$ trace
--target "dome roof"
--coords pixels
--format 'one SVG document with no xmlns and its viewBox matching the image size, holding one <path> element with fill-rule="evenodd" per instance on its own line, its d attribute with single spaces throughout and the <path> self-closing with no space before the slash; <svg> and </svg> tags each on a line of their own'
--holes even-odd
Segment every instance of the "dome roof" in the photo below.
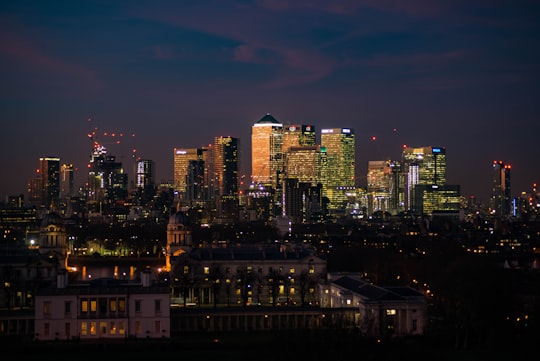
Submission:
<svg viewBox="0 0 540 361">
<path fill-rule="evenodd" d="M 189 224 L 189 219 L 187 215 L 184 212 L 180 211 L 172 211 L 169 217 L 169 223 L 170 225 L 174 224 L 179 225 L 179 224 L 188 226 L 187 225 Z"/>
<path fill-rule="evenodd" d="M 42 227 L 46 227 L 50 225 L 63 225 L 64 223 L 63 218 L 57 213 L 53 211 L 46 213 L 43 218 L 41 224 Z"/>
</svg>

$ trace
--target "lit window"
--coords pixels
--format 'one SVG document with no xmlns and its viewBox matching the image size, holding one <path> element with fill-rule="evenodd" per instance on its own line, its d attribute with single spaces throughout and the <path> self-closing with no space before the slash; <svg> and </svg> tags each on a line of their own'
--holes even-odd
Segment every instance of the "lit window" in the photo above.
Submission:
<svg viewBox="0 0 540 361">
<path fill-rule="evenodd" d="M 51 303 L 50 301 L 47 301 L 43 302 L 43 312 L 44 316 L 49 316 L 51 313 Z"/>
<path fill-rule="evenodd" d="M 88 300 L 81 300 L 81 312 L 83 313 L 87 313 L 88 311 Z"/>
<path fill-rule="evenodd" d="M 109 300 L 109 308 L 110 312 L 116 312 L 117 310 L 117 300 L 113 298 Z"/>
<path fill-rule="evenodd" d="M 94 322 L 90 322 L 90 335 L 96 335 L 97 333 L 97 324 L 94 320 Z"/>
<path fill-rule="evenodd" d="M 96 312 L 97 310 L 97 300 L 95 299 L 91 299 L 90 302 L 90 312 Z"/>
<path fill-rule="evenodd" d="M 396 310 L 394 309 L 387 309 L 386 312 L 387 315 L 396 315 Z"/>
<path fill-rule="evenodd" d="M 124 298 L 120 298 L 118 301 L 118 311 L 121 312 L 125 312 L 125 300 Z"/>
</svg>

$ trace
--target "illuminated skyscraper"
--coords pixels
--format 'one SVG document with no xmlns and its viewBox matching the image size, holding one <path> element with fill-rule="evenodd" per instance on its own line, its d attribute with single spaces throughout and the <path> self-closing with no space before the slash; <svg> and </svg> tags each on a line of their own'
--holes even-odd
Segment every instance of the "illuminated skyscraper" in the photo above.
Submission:
<svg viewBox="0 0 540 361">
<path fill-rule="evenodd" d="M 368 161 L 367 184 L 368 206 L 368 213 L 371 214 L 374 212 L 390 212 L 390 204 L 393 175 L 392 168 L 389 161 L 380 160 L 380 161 Z"/>
<path fill-rule="evenodd" d="M 354 130 L 349 128 L 331 128 L 321 130 L 321 152 L 326 153 L 326 168 L 322 177 L 323 191 L 329 202 L 328 208 L 329 212 L 340 212 L 345 209 L 347 200 L 347 193 L 355 191 L 355 137 Z"/>
<path fill-rule="evenodd" d="M 61 165 L 60 172 L 60 197 L 65 198 L 70 197 L 74 195 L 74 168 L 73 164 L 67 164 L 65 163 Z"/>
<path fill-rule="evenodd" d="M 140 202 L 145 203 L 151 200 L 156 193 L 156 188 L 154 179 L 155 173 L 155 162 L 151 160 L 145 159 L 140 159 L 136 161 L 135 180 L 135 185 L 137 189 L 137 195 Z"/>
<path fill-rule="evenodd" d="M 308 145 L 304 146 L 295 146 L 289 147 L 287 153 L 285 154 L 284 177 L 290 179 L 294 178 L 301 182 L 316 185 L 320 178 L 321 166 L 320 146 Z"/>
<path fill-rule="evenodd" d="M 214 138 L 214 144 L 212 148 L 213 159 L 212 162 L 213 166 L 211 171 L 214 181 L 217 216 L 224 222 L 234 222 L 238 217 L 239 195 L 239 181 L 240 159 L 240 142 L 239 138 L 219 136 Z"/>
<path fill-rule="evenodd" d="M 40 158 L 40 171 L 42 186 L 42 204 L 45 208 L 50 209 L 58 207 L 60 196 L 60 158 L 56 157 L 46 157 L 44 158 Z"/>
<path fill-rule="evenodd" d="M 215 174 L 216 189 L 218 196 L 238 196 L 240 157 L 240 142 L 239 138 L 219 136 L 214 138 L 213 155 L 213 174 Z"/>
<path fill-rule="evenodd" d="M 442 147 L 424 146 L 426 147 L 405 147 L 402 154 L 405 175 L 406 179 L 406 187 L 405 192 L 406 208 L 410 209 L 414 208 L 413 200 L 418 198 L 414 196 L 415 185 L 442 186 L 446 184 L 446 149 Z"/>
<path fill-rule="evenodd" d="M 287 153 L 290 147 L 307 146 L 316 146 L 316 139 L 315 126 L 311 125 L 289 125 L 283 125 L 283 153 Z"/>
<path fill-rule="evenodd" d="M 206 161 L 207 153 L 207 148 L 174 148 L 173 159 L 173 176 L 174 188 L 179 194 L 180 200 L 184 199 L 187 191 L 189 164 L 190 161 L 195 161 L 199 160 Z"/>
<path fill-rule="evenodd" d="M 501 217 L 510 216 L 512 213 L 511 184 L 511 165 L 507 164 L 501 160 L 495 160 L 492 165 L 493 169 L 492 185 L 491 200 L 490 205 L 492 214 Z"/>
<path fill-rule="evenodd" d="M 279 178 L 283 168 L 283 125 L 279 122 L 270 114 L 267 114 L 252 126 L 251 133 L 252 149 L 252 183 L 264 186 L 270 186 L 276 190 L 279 185 Z"/>
</svg>

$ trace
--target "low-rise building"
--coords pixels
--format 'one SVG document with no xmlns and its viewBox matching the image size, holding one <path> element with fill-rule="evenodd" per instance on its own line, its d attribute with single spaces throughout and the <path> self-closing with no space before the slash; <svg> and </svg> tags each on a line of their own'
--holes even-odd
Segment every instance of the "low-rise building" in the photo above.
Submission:
<svg viewBox="0 0 540 361">
<path fill-rule="evenodd" d="M 56 287 L 40 289 L 35 295 L 34 330 L 36 340 L 66 340 L 77 339 L 82 341 L 89 340 L 139 338 L 170 338 L 170 286 L 152 283 L 150 279 L 150 272 L 142 272 L 140 282 L 127 282 L 122 280 L 110 278 L 101 278 L 69 285 L 67 273 L 59 274 Z"/>
<path fill-rule="evenodd" d="M 330 308 L 354 308 L 358 309 L 357 320 L 357 325 L 361 333 L 373 337 L 399 337 L 415 335 L 423 335 L 428 318 L 427 313 L 427 301 L 425 295 L 411 287 L 403 286 L 382 287 L 371 284 L 357 274 L 329 274 L 327 288 L 323 290 L 321 297 L 322 306 Z"/>
</svg>

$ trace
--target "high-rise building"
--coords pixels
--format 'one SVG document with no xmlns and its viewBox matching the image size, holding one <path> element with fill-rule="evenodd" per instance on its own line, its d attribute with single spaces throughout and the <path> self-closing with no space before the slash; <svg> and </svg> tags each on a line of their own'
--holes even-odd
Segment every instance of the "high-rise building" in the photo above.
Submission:
<svg viewBox="0 0 540 361">
<path fill-rule="evenodd" d="M 295 146 L 289 147 L 285 155 L 284 170 L 284 177 L 288 179 L 296 179 L 300 182 L 308 183 L 315 185 L 319 182 L 321 169 L 321 159 L 320 146 L 310 145 L 303 146 Z"/>
<path fill-rule="evenodd" d="M 218 136 L 214 138 L 212 150 L 213 157 L 211 174 L 213 175 L 213 184 L 215 191 L 215 197 L 217 216 L 224 222 L 233 222 L 238 219 L 239 201 L 240 141 L 238 138 L 227 136 Z"/>
<path fill-rule="evenodd" d="M 501 217 L 510 216 L 512 212 L 511 183 L 511 165 L 501 160 L 494 160 L 492 166 L 493 170 L 491 199 L 490 201 L 491 213 L 496 216 Z"/>
<path fill-rule="evenodd" d="M 46 209 L 51 209 L 58 207 L 60 198 L 60 158 L 56 157 L 45 157 L 40 159 L 40 170 L 43 196 L 42 197 L 42 204 Z"/>
<path fill-rule="evenodd" d="M 87 197 L 89 207 L 92 211 L 99 212 L 107 212 L 112 207 L 114 207 L 116 202 L 126 200 L 128 196 L 128 177 L 123 168 L 121 162 L 117 162 L 115 156 L 107 154 L 106 147 L 97 143 L 93 150 L 89 166 Z"/>
<path fill-rule="evenodd" d="M 60 196 L 62 199 L 70 197 L 74 195 L 74 168 L 73 164 L 69 163 L 65 163 L 61 165 L 60 172 Z"/>
<path fill-rule="evenodd" d="M 218 196 L 238 196 L 239 184 L 240 158 L 240 140 L 237 138 L 229 136 L 219 136 L 214 138 L 213 153 L 213 170 L 212 172 L 215 176 L 216 184 L 215 186 Z"/>
<path fill-rule="evenodd" d="M 144 159 L 140 159 L 136 161 L 135 168 L 135 185 L 137 189 L 137 193 L 139 201 L 145 203 L 151 200 L 156 193 L 156 187 L 154 179 L 155 175 L 155 162 L 152 160 Z"/>
<path fill-rule="evenodd" d="M 402 154 L 403 170 L 406 180 L 405 198 L 406 204 L 406 209 L 414 210 L 414 200 L 419 198 L 414 195 L 415 185 L 433 185 L 442 186 L 446 184 L 446 151 L 444 147 L 424 146 L 426 147 L 405 147 Z"/>
<path fill-rule="evenodd" d="M 390 161 L 380 160 L 378 161 L 368 161 L 367 182 L 368 208 L 368 213 L 372 214 L 375 212 L 391 212 L 391 194 L 393 175 L 392 169 Z"/>
<path fill-rule="evenodd" d="M 348 196 L 347 193 L 355 191 L 355 137 L 354 130 L 350 128 L 330 128 L 321 130 L 321 151 L 325 153 L 326 157 L 326 168 L 322 177 L 323 191 L 329 202 L 327 210 L 331 213 L 339 213 L 345 210 Z"/>
<path fill-rule="evenodd" d="M 279 180 L 283 167 L 283 124 L 279 122 L 270 114 L 266 114 L 252 126 L 251 130 L 252 176 L 252 183 L 257 185 L 270 186 L 275 189 L 279 189 Z"/>
<path fill-rule="evenodd" d="M 288 124 L 283 126 L 283 144 L 282 151 L 286 154 L 291 147 L 306 146 L 316 146 L 316 137 L 315 126 L 311 125 L 304 125 L 300 124 L 294 125 Z"/>
<path fill-rule="evenodd" d="M 189 162 L 199 160 L 206 161 L 207 155 L 207 148 L 174 148 L 173 159 L 173 176 L 174 188 L 179 194 L 181 200 L 183 200 L 187 191 L 189 164 Z"/>
</svg>

